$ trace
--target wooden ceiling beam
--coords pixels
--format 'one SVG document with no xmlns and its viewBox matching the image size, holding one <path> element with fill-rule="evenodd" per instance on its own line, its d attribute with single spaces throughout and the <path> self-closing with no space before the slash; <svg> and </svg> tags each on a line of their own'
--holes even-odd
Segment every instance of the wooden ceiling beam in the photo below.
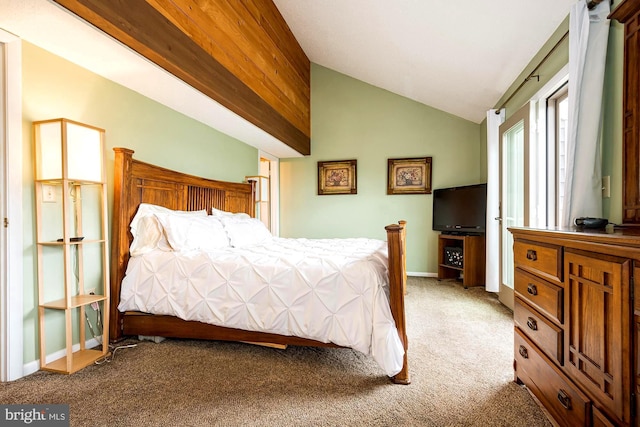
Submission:
<svg viewBox="0 0 640 427">
<path fill-rule="evenodd" d="M 246 0 L 240 1 L 200 0 L 54 0 L 59 4 L 224 106 L 304 155 L 310 154 L 310 63 L 284 20 L 271 0 Z"/>
</svg>

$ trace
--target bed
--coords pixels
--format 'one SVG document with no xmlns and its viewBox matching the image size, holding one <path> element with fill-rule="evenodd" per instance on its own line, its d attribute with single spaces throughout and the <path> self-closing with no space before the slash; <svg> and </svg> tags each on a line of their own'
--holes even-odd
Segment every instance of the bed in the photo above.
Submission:
<svg viewBox="0 0 640 427">
<path fill-rule="evenodd" d="M 406 288 L 405 243 L 406 221 L 385 226 L 387 241 L 371 239 L 287 239 L 274 237 L 244 244 L 242 239 L 259 232 L 231 235 L 232 226 L 256 223 L 252 183 L 233 183 L 202 178 L 142 162 L 133 158 L 133 150 L 115 147 L 110 304 L 110 341 L 117 342 L 128 336 L 152 336 L 246 342 L 275 346 L 350 347 L 372 356 L 394 383 L 409 384 L 404 295 Z M 229 247 L 208 247 L 203 250 L 157 250 L 139 251 L 132 232 L 138 233 L 132 225 L 149 206 L 172 213 L 166 215 L 161 211 L 148 217 L 164 225 L 167 236 L 183 222 L 183 218 L 175 218 L 174 211 L 187 211 L 186 216 L 198 218 L 193 222 L 222 223 L 236 244 Z M 263 282 L 267 290 L 246 290 L 256 282 Z M 160 289 L 165 295 L 146 296 L 149 288 Z M 232 295 L 235 300 L 219 304 L 221 294 Z M 338 278 L 338 284 L 320 278 L 323 274 Z M 174 307 L 177 299 L 187 301 L 187 308 Z M 287 297 L 284 291 L 288 285 L 297 297 Z M 322 303 L 312 306 L 306 293 Z M 224 293 L 216 283 L 221 281 L 226 285 Z M 300 284 L 292 276 L 308 278 Z M 230 310 L 239 303 L 245 304 L 236 311 Z M 316 318 L 325 320 L 320 326 L 314 323 Z M 227 275 L 228 265 L 237 269 Z M 171 273 L 158 274 L 160 268 Z M 330 283 L 321 289 L 319 282 Z M 206 299 L 206 305 L 197 299 Z M 261 279 L 271 274 L 268 280 Z"/>
</svg>

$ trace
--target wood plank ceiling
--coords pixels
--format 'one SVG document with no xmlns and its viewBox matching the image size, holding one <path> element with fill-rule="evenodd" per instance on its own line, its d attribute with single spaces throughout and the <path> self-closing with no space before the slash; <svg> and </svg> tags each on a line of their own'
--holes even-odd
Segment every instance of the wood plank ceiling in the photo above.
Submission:
<svg viewBox="0 0 640 427">
<path fill-rule="evenodd" d="M 303 155 L 310 155 L 310 62 L 272 0 L 251 0 L 235 1 L 213 0 L 54 0 L 54 1 L 237 114 L 278 139 Z"/>
</svg>

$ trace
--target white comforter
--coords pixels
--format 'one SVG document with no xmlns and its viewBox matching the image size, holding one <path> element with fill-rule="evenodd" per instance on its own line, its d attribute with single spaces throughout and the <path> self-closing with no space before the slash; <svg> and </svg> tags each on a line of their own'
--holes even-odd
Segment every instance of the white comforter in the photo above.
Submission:
<svg viewBox="0 0 640 427">
<path fill-rule="evenodd" d="M 130 259 L 122 286 L 119 310 L 171 315 L 187 320 L 194 320 L 233 328 L 302 337 L 349 347 L 372 356 L 389 377 L 396 374 L 402 369 L 404 352 L 389 306 L 386 242 L 372 239 L 287 239 L 274 237 L 265 244 L 242 248 L 228 248 L 207 252 L 196 250 L 181 252 L 154 251 Z"/>
</svg>

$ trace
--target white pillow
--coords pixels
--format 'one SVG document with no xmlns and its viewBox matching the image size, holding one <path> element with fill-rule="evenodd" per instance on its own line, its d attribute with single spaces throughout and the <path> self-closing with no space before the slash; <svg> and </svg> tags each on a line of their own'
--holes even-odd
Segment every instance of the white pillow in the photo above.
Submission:
<svg viewBox="0 0 640 427">
<path fill-rule="evenodd" d="M 229 216 L 245 218 L 251 218 L 249 214 L 243 213 L 234 213 L 217 209 L 212 207 L 211 209 L 213 217 L 214 216 L 220 217 L 225 216 Z"/>
<path fill-rule="evenodd" d="M 182 211 L 169 209 L 161 206 L 145 203 L 141 203 L 135 215 L 130 224 L 130 230 L 133 236 L 133 240 L 130 247 L 130 252 L 131 256 L 141 255 L 154 249 L 159 248 L 163 250 L 171 250 L 171 248 L 166 240 L 162 228 L 154 214 L 159 213 L 168 213 L 176 215 L 193 216 L 207 216 L 206 210 L 190 211 Z"/>
<path fill-rule="evenodd" d="M 239 216 L 225 216 L 219 217 L 227 233 L 231 246 L 238 248 L 264 243 L 272 238 L 271 234 L 264 224 L 259 220 L 255 218 Z"/>
<path fill-rule="evenodd" d="M 209 250 L 224 248 L 229 246 L 229 240 L 221 222 L 216 217 L 210 216 L 184 216 L 162 213 L 155 214 L 165 232 L 169 243 L 174 251 L 180 251 L 196 249 Z"/>
<path fill-rule="evenodd" d="M 132 220 L 130 226 L 132 233 L 135 238 L 135 232 L 139 219 L 148 216 L 152 216 L 157 213 L 170 213 L 178 215 L 197 216 L 207 216 L 207 212 L 206 209 L 199 210 L 195 211 L 188 211 L 174 210 L 164 207 L 156 205 L 145 203 L 141 203 L 138 208 L 136 214 Z"/>
<path fill-rule="evenodd" d="M 143 216 L 137 220 L 137 224 L 135 237 L 130 246 L 130 255 L 135 256 L 142 255 L 155 249 L 159 249 L 165 251 L 173 251 L 167 240 L 163 229 L 157 218 L 154 216 Z"/>
</svg>

